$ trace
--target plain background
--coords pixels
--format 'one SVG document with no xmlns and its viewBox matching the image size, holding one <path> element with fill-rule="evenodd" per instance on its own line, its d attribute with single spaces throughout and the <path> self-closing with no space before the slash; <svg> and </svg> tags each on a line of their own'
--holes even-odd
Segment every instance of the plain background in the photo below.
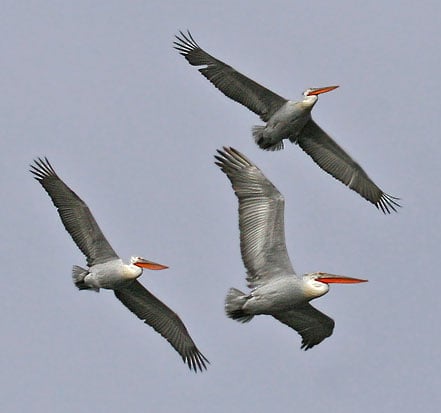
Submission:
<svg viewBox="0 0 441 413">
<path fill-rule="evenodd" d="M 305 411 L 311 412 L 438 411 L 440 396 L 440 198 L 440 6 L 438 1 L 405 2 L 301 1 L 74 1 L 4 1 L 0 18 L 0 142 L 2 202 L 0 206 L 2 282 L 1 294 L 0 405 L 1 412 L 232 412 Z M 236 199 L 227 179 L 213 163 L 216 148 L 231 144 L 255 162 L 284 195 L 287 245 L 294 267 L 300 273 L 320 270 L 369 279 L 369 283 L 352 286 L 337 286 L 313 304 L 336 320 L 335 334 L 313 349 L 303 353 L 297 333 L 269 317 L 261 316 L 244 326 L 225 317 L 223 310 L 224 295 L 230 286 L 245 288 L 245 271 L 240 257 Z M 284 97 L 300 100 L 303 89 L 336 84 L 342 87 L 321 97 L 313 112 L 314 119 L 354 157 L 381 188 L 403 200 L 399 213 L 387 216 L 318 168 L 299 148 L 288 143 L 284 151 L 270 153 L 260 150 L 251 139 L 251 125 L 261 123 L 256 115 L 222 95 L 172 48 L 173 35 L 188 28 L 204 49 Z M 71 284 L 71 265 L 86 262 L 64 229 L 49 198 L 27 170 L 37 156 L 47 156 L 63 180 L 87 202 L 110 242 L 124 260 L 136 254 L 171 266 L 166 272 L 145 272 L 140 281 L 181 316 L 201 351 L 212 361 L 207 373 L 191 374 L 168 343 L 124 308 L 111 292 L 80 292 Z"/>
</svg>

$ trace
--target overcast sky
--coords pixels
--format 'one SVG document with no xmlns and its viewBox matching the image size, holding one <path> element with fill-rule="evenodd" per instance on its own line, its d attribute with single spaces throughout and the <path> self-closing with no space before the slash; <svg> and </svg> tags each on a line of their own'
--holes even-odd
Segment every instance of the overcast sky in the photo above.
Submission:
<svg viewBox="0 0 441 413">
<path fill-rule="evenodd" d="M 441 7 L 438 1 L 407 2 L 299 1 L 85 1 L 65 2 L 4 0 L 0 17 L 0 153 L 2 169 L 0 218 L 2 263 L 0 364 L 1 412 L 248 412 L 289 411 L 302 412 L 437 412 L 441 401 L 440 264 L 440 132 Z M 216 148 L 231 144 L 255 162 L 284 195 L 287 247 L 296 272 L 324 271 L 369 279 L 367 284 L 334 286 L 329 294 L 312 303 L 336 321 L 334 334 L 312 350 L 301 352 L 298 334 L 270 317 L 260 316 L 245 326 L 225 317 L 222 304 L 228 287 L 245 288 L 245 271 L 240 257 L 236 199 L 228 180 L 212 162 Z M 256 115 L 222 95 L 172 48 L 173 35 L 188 28 L 204 49 L 284 97 L 299 100 L 305 88 L 337 84 L 342 87 L 321 97 L 313 112 L 314 119 L 352 155 L 383 190 L 402 199 L 399 213 L 387 216 L 319 169 L 301 149 L 288 143 L 284 151 L 269 153 L 258 149 L 251 136 L 251 125 L 262 124 Z M 169 271 L 145 272 L 140 281 L 181 316 L 201 351 L 212 363 L 204 374 L 192 374 L 167 342 L 123 307 L 110 291 L 77 291 L 70 278 L 72 264 L 85 265 L 85 260 L 64 229 L 50 199 L 27 170 L 37 156 L 47 156 L 62 179 L 87 202 L 108 240 L 124 260 L 136 254 L 170 266 Z"/>
</svg>

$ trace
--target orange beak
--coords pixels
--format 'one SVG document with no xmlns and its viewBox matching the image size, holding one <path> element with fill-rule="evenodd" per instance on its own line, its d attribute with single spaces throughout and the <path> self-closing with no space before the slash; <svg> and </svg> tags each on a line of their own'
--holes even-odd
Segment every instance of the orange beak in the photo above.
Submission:
<svg viewBox="0 0 441 413">
<path fill-rule="evenodd" d="M 347 284 L 358 283 L 367 282 L 368 280 L 361 279 L 343 276 L 325 273 L 318 273 L 319 275 L 317 278 L 318 281 L 328 284 L 333 283 L 340 283 Z"/>
<path fill-rule="evenodd" d="M 139 260 L 135 263 L 133 264 L 141 268 L 145 268 L 151 270 L 161 270 L 166 269 L 169 267 L 164 265 L 143 259 L 144 260 Z"/>
<path fill-rule="evenodd" d="M 331 91 L 339 87 L 340 86 L 330 86 L 326 87 L 318 88 L 314 88 L 308 93 L 308 97 L 310 95 L 317 95 Z"/>
</svg>

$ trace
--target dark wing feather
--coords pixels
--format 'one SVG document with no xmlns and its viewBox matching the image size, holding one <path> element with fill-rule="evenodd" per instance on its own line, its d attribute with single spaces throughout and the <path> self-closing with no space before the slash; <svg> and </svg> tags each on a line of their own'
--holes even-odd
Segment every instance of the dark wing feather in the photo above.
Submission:
<svg viewBox="0 0 441 413">
<path fill-rule="evenodd" d="M 51 198 L 58 211 L 63 224 L 65 228 L 69 233 L 78 247 L 87 258 L 87 264 L 90 266 L 106 262 L 119 257 L 107 241 L 86 204 L 60 179 L 47 159 L 38 158 L 32 166 L 30 171 L 43 187 Z"/>
<path fill-rule="evenodd" d="M 384 213 L 396 212 L 399 205 L 396 201 L 400 198 L 396 198 L 385 193 L 372 181 L 359 164 L 352 159 L 338 144 L 311 119 L 306 124 L 296 142 L 321 168 L 359 194 L 364 198 L 372 203 Z"/>
<path fill-rule="evenodd" d="M 132 312 L 139 318 L 152 327 L 168 341 L 181 356 L 184 362 L 188 364 L 189 368 L 195 371 L 206 369 L 206 364 L 208 361 L 198 349 L 189 334 L 185 326 L 177 314 L 154 296 L 136 280 L 125 287 L 114 291 L 117 298 Z"/>
<path fill-rule="evenodd" d="M 240 242 L 242 258 L 247 271 L 247 280 L 251 289 L 269 279 L 295 273 L 289 258 L 285 243 L 284 220 L 284 198 L 273 184 L 264 176 L 262 172 L 243 155 L 235 149 L 223 147 L 224 151 L 218 150 L 219 156 L 215 156 L 217 164 L 228 177 L 239 200 L 239 216 Z"/>
<path fill-rule="evenodd" d="M 308 303 L 302 307 L 297 309 L 284 312 L 273 316 L 280 321 L 297 331 L 302 336 L 302 343 L 301 348 L 307 350 L 320 343 L 326 338 L 332 335 L 333 329 L 335 324 L 332 319 L 315 308 Z"/>
<path fill-rule="evenodd" d="M 260 116 L 263 121 L 267 122 L 275 112 L 287 102 L 287 100 L 240 73 L 230 66 L 217 59 L 204 51 L 194 40 L 189 31 L 185 34 L 181 31 L 179 36 L 175 36 L 177 40 L 174 43 L 174 48 L 178 50 L 192 66 L 204 66 L 206 67 L 198 69 L 214 86 L 231 99 L 245 106 L 252 111 Z"/>
</svg>

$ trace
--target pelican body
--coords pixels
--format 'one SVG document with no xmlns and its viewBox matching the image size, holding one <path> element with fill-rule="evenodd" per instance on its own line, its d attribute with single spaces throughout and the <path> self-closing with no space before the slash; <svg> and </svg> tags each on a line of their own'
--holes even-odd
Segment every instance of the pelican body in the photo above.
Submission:
<svg viewBox="0 0 441 413">
<path fill-rule="evenodd" d="M 256 142 L 262 149 L 271 150 L 276 150 L 283 149 L 283 140 L 288 139 L 296 144 L 306 124 L 311 120 L 311 112 L 313 107 L 318 100 L 318 95 L 335 89 L 339 86 L 329 86 L 324 88 L 307 89 L 303 94 L 305 96 L 304 100 L 297 102 L 289 100 L 277 110 L 274 114 L 268 121 L 265 126 L 254 126 L 252 129 L 254 138 Z"/>
<path fill-rule="evenodd" d="M 92 265 L 87 270 L 79 266 L 74 266 L 72 273 L 75 285 L 80 289 L 90 289 L 98 292 L 100 288 L 117 290 L 125 287 L 143 274 L 143 267 L 152 270 L 160 270 L 169 268 L 163 265 L 155 263 L 144 259 L 140 257 L 131 257 L 130 265 L 124 264 L 122 260 L 118 258 L 101 263 Z"/>
<path fill-rule="evenodd" d="M 284 145 L 283 141 L 287 139 L 298 145 L 326 172 L 373 204 L 384 213 L 389 213 L 396 210 L 400 206 L 397 202 L 398 198 L 389 195 L 382 191 L 369 177 L 359 164 L 352 159 L 332 138 L 315 123 L 311 116 L 311 112 L 318 99 L 319 95 L 335 89 L 339 86 L 331 86 L 307 89 L 303 93 L 304 98 L 300 101 L 292 101 L 282 97 L 247 77 L 228 65 L 204 51 L 196 42 L 189 31 L 186 35 L 180 31 L 180 36 L 176 36 L 174 46 L 192 66 L 205 66 L 198 70 L 205 77 L 218 89 L 228 97 L 246 107 L 258 115 L 266 124 L 252 127 L 252 134 L 255 141 L 260 148 L 271 151 L 283 149 Z"/>
<path fill-rule="evenodd" d="M 225 309 L 227 316 L 241 322 L 247 322 L 257 315 L 270 315 L 297 331 L 302 337 L 302 348 L 306 350 L 321 342 L 332 334 L 334 326 L 333 320 L 309 304 L 311 300 L 322 296 L 328 292 L 330 283 L 360 283 L 366 280 L 321 272 L 310 273 L 300 276 L 295 273 L 286 249 L 284 226 L 284 198 L 274 185 L 267 179 L 259 169 L 237 150 L 225 147 L 215 156 L 217 164 L 230 180 L 239 202 L 239 222 L 241 255 L 247 271 L 246 279 L 251 290 L 248 294 L 234 288 L 229 289 L 225 302 Z"/>
<path fill-rule="evenodd" d="M 184 362 L 194 371 L 201 371 L 206 368 L 208 361 L 196 346 L 179 316 L 147 290 L 136 280 L 143 274 L 143 269 L 158 270 L 166 269 L 167 266 L 150 261 L 140 257 L 131 257 L 130 264 L 124 264 L 106 239 L 85 202 L 80 199 L 58 176 L 48 160 L 39 158 L 31 167 L 31 172 L 40 183 L 49 195 L 58 211 L 64 227 L 87 259 L 87 269 L 79 266 L 73 266 L 72 275 L 74 283 L 78 289 L 82 290 L 86 289 L 98 292 L 101 288 L 113 290 L 116 297 L 132 312 L 139 318 L 152 327 L 168 341 L 181 356 Z"/>
</svg>

